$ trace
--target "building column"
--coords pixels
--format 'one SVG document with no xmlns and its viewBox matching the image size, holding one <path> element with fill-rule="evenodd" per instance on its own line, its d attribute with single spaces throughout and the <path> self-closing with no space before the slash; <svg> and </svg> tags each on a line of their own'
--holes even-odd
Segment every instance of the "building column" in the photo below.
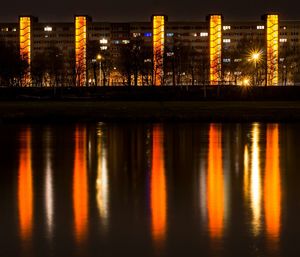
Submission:
<svg viewBox="0 0 300 257">
<path fill-rule="evenodd" d="M 209 76 L 210 85 L 217 85 L 221 83 L 222 79 L 222 16 L 220 15 L 209 15 L 207 19 L 209 22 L 209 48 L 210 70 L 210 78 Z"/>
<path fill-rule="evenodd" d="M 22 78 L 22 86 L 30 86 L 32 81 L 31 78 L 31 55 L 32 25 L 32 20 L 33 20 L 31 16 L 20 16 L 19 19 L 19 38 L 20 56 L 22 60 L 26 61 L 27 65 L 26 69 Z"/>
<path fill-rule="evenodd" d="M 75 68 L 76 76 L 76 86 L 86 86 L 87 84 L 87 62 L 86 58 L 87 54 L 87 25 L 88 17 L 86 16 L 75 16 L 75 54 L 76 64 Z"/>
<path fill-rule="evenodd" d="M 266 85 L 269 86 L 274 86 L 278 85 L 279 57 L 279 18 L 277 14 L 268 14 L 264 16 L 264 19 L 266 23 L 266 56 L 267 60 L 266 75 Z"/>
<path fill-rule="evenodd" d="M 154 15 L 152 16 L 153 28 L 153 85 L 156 86 L 161 86 L 163 83 L 163 79 L 164 71 L 163 69 L 164 59 L 165 35 L 165 23 L 167 19 L 167 17 L 163 15 Z"/>
</svg>

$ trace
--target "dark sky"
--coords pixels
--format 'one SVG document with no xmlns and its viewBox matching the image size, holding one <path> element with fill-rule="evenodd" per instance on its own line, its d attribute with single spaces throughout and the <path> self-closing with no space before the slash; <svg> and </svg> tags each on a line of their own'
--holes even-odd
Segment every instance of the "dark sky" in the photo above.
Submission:
<svg viewBox="0 0 300 257">
<path fill-rule="evenodd" d="M 268 0 L 195 0 L 104 0 L 16 0 L 1 0 L 0 17 L 0 22 L 9 21 L 17 21 L 18 14 L 31 14 L 39 17 L 39 21 L 73 21 L 73 14 L 88 14 L 92 16 L 94 21 L 148 21 L 152 13 L 164 13 L 168 15 L 170 20 L 204 20 L 206 15 L 214 12 L 223 13 L 226 20 L 246 19 L 260 19 L 261 15 L 269 11 L 279 12 L 282 19 L 300 19 L 300 0 L 276 0 L 272 1 Z"/>
</svg>

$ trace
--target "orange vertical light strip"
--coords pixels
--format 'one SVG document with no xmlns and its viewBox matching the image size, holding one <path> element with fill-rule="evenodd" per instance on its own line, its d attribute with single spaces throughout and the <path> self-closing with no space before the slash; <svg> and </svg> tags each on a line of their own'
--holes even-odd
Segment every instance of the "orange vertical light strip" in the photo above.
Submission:
<svg viewBox="0 0 300 257">
<path fill-rule="evenodd" d="M 31 133 L 30 129 L 25 129 L 27 130 L 21 132 L 20 139 L 20 156 L 19 165 L 18 188 L 18 206 L 19 216 L 20 236 L 22 240 L 26 241 L 32 237 L 33 210 L 33 185 L 32 176 L 31 153 Z"/>
<path fill-rule="evenodd" d="M 76 66 L 76 85 L 81 86 L 86 86 L 87 76 L 86 53 L 87 49 L 87 17 L 85 16 L 76 16 L 75 19 L 75 44 Z"/>
<path fill-rule="evenodd" d="M 222 163 L 222 139 L 221 128 L 217 125 L 211 124 L 209 131 L 209 142 L 208 163 L 207 186 L 207 197 L 208 219 L 208 226 L 211 238 L 219 238 L 223 235 L 224 219 L 224 183 Z"/>
<path fill-rule="evenodd" d="M 31 17 L 20 17 L 19 20 L 19 36 L 20 50 L 20 54 L 21 58 L 27 62 L 28 66 L 28 67 L 22 79 L 24 85 L 30 85 L 31 81 L 31 74 L 30 70 L 31 60 Z"/>
<path fill-rule="evenodd" d="M 163 73 L 164 53 L 165 33 L 165 16 L 153 16 L 153 70 L 154 80 L 153 82 L 155 86 L 161 86 L 163 82 L 163 77 L 164 71 Z"/>
<path fill-rule="evenodd" d="M 86 129 L 77 127 L 75 133 L 75 149 L 74 166 L 73 189 L 73 198 L 74 220 L 74 228 L 77 242 L 82 242 L 86 235 L 87 230 L 88 208 L 88 188 L 87 171 L 86 148 Z"/>
<path fill-rule="evenodd" d="M 152 236 L 155 242 L 159 245 L 164 241 L 166 232 L 166 226 L 167 204 L 166 181 L 165 176 L 164 159 L 163 136 L 163 132 L 161 126 L 155 126 L 153 129 L 152 157 L 152 164 L 150 188 L 151 206 L 152 232 Z"/>
<path fill-rule="evenodd" d="M 266 34 L 267 42 L 267 85 L 270 86 L 278 85 L 279 55 L 279 20 L 278 15 L 267 15 L 267 30 Z"/>
<path fill-rule="evenodd" d="M 280 233 L 281 215 L 281 179 L 280 175 L 279 152 L 279 132 L 278 125 L 267 125 L 266 159 L 265 173 L 264 184 L 264 201 L 266 232 L 268 236 L 274 239 L 278 238 Z"/>
<path fill-rule="evenodd" d="M 209 44 L 210 54 L 210 85 L 217 85 L 221 82 L 222 56 L 222 16 L 220 15 L 211 15 L 209 21 L 210 22 L 209 29 L 210 33 L 209 34 Z"/>
</svg>

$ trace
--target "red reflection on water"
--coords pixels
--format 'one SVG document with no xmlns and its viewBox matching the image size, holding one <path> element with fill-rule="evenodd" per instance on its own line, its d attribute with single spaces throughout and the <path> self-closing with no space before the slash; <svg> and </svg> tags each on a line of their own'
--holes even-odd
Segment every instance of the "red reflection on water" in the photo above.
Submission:
<svg viewBox="0 0 300 257">
<path fill-rule="evenodd" d="M 20 139 L 20 154 L 19 165 L 18 188 L 18 206 L 19 216 L 20 236 L 22 240 L 27 240 L 32 237 L 33 215 L 33 185 L 32 176 L 31 153 L 31 132 L 29 128 L 25 129 L 27 130 L 21 132 Z"/>
<path fill-rule="evenodd" d="M 157 244 L 159 244 L 163 242 L 165 238 L 166 230 L 167 201 L 166 186 L 165 170 L 164 165 L 164 159 L 163 136 L 163 132 L 161 126 L 155 126 L 153 129 L 152 159 L 151 182 L 151 197 L 151 207 L 152 229 L 152 236 Z"/>
<path fill-rule="evenodd" d="M 222 237 L 223 233 L 224 219 L 224 183 L 222 163 L 222 138 L 221 140 L 222 133 L 221 128 L 217 125 L 211 124 L 209 131 L 209 140 L 208 163 L 207 186 L 207 197 L 208 219 L 208 225 L 210 236 L 213 238 L 218 238 Z"/>
<path fill-rule="evenodd" d="M 75 151 L 74 166 L 73 189 L 73 198 L 74 220 L 74 225 L 75 235 L 78 242 L 80 242 L 85 239 L 87 232 L 88 207 L 88 189 L 87 170 L 86 147 L 86 132 L 85 128 L 77 127 L 75 133 Z"/>
<path fill-rule="evenodd" d="M 280 233 L 281 217 L 281 179 L 280 175 L 279 152 L 279 132 L 278 125 L 268 125 L 267 128 L 266 156 L 265 178 L 264 181 L 264 205 L 265 217 L 266 231 L 267 235 L 270 240 L 276 240 L 272 243 L 276 243 Z"/>
</svg>

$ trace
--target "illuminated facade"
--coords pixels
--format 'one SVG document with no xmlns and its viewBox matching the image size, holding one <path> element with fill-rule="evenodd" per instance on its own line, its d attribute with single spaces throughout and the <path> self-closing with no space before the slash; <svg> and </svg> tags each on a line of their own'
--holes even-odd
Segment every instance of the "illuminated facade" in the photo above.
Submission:
<svg viewBox="0 0 300 257">
<path fill-rule="evenodd" d="M 212 15 L 210 16 L 209 17 L 209 53 L 210 67 L 209 80 L 211 85 L 216 85 L 220 83 L 222 79 L 221 77 L 222 71 L 222 16 L 220 15 Z"/>
<path fill-rule="evenodd" d="M 300 20 L 281 20 L 278 26 L 278 15 L 266 15 L 263 20 L 259 19 L 251 21 L 244 20 L 238 21 L 223 20 L 221 15 L 211 15 L 208 20 L 193 22 L 166 21 L 166 16 L 153 16 L 152 22 L 124 22 L 120 23 L 112 22 L 89 22 L 88 16 L 76 16 L 77 29 L 73 22 L 37 22 L 30 16 L 20 18 L 20 28 L 27 24 L 32 26 L 29 34 L 24 30 L 19 34 L 19 22 L 7 23 L 0 23 L 0 36 L 9 44 L 21 46 L 21 54 L 31 63 L 35 56 L 49 51 L 49 46 L 54 46 L 58 48 L 64 61 L 64 75 L 61 84 L 65 86 L 74 85 L 75 76 L 77 73 L 77 85 L 83 85 L 95 79 L 92 65 L 88 65 L 96 56 L 86 57 L 86 50 L 87 40 L 99 44 L 99 53 L 105 56 L 108 51 L 114 67 L 108 73 L 106 80 L 111 85 L 124 85 L 124 75 L 122 74 L 119 60 L 122 52 L 122 48 L 140 38 L 146 48 L 158 53 L 157 57 L 151 53 L 145 57 L 143 65 L 147 74 L 139 74 L 138 85 L 145 85 L 159 84 L 170 85 L 174 84 L 183 85 L 191 85 L 192 80 L 196 86 L 209 81 L 213 84 L 236 84 L 249 83 L 249 73 L 240 68 L 242 64 L 251 65 L 244 54 L 238 53 L 233 57 L 230 50 L 241 44 L 244 39 L 250 36 L 261 42 L 267 42 L 267 29 L 269 38 L 275 38 L 268 41 L 268 70 L 264 67 L 267 62 L 267 49 L 256 49 L 263 51 L 262 60 L 258 67 L 258 84 L 284 84 L 287 77 L 286 85 L 291 85 L 295 82 L 300 82 L 299 76 L 293 76 L 295 69 L 285 69 L 286 65 L 287 55 L 297 55 L 297 50 L 300 46 Z M 178 51 L 173 50 L 176 45 L 192 49 L 192 53 L 182 58 L 177 58 Z M 180 68 L 173 73 L 172 60 L 177 60 L 175 69 L 180 64 Z M 237 67 L 234 72 L 227 72 L 231 65 Z M 193 74 L 190 68 L 191 61 L 195 64 Z M 76 51 L 76 74 L 74 65 L 75 53 Z M 32 77 L 32 85 L 36 85 L 35 77 Z M 97 68 L 96 74 L 99 80 L 100 73 Z M 294 52 L 287 54 L 287 48 Z M 172 74 L 181 78 L 175 80 Z M 26 36 L 30 41 L 21 39 Z M 75 45 L 75 33 L 77 40 Z M 286 76 L 284 71 L 289 72 Z"/>
<path fill-rule="evenodd" d="M 85 16 L 76 16 L 75 19 L 75 44 L 76 66 L 76 86 L 85 86 L 87 83 L 87 67 L 86 63 L 87 45 L 87 17 Z"/>
<path fill-rule="evenodd" d="M 31 74 L 30 70 L 31 62 L 31 39 L 32 21 L 32 17 L 28 16 L 22 16 L 20 17 L 19 18 L 19 38 L 20 54 L 21 58 L 27 62 L 28 66 L 28 67 L 22 79 L 22 85 L 26 86 L 31 84 Z"/>
<path fill-rule="evenodd" d="M 266 34 L 267 48 L 266 46 L 267 51 L 266 56 L 267 54 L 267 78 L 266 82 L 268 86 L 278 85 L 279 61 L 279 20 L 278 15 L 266 15 Z"/>
<path fill-rule="evenodd" d="M 164 58 L 165 36 L 165 25 L 166 17 L 164 16 L 153 16 L 153 69 L 153 85 L 157 86 L 161 86 L 163 82 L 163 77 L 164 73 L 163 70 Z"/>
</svg>

